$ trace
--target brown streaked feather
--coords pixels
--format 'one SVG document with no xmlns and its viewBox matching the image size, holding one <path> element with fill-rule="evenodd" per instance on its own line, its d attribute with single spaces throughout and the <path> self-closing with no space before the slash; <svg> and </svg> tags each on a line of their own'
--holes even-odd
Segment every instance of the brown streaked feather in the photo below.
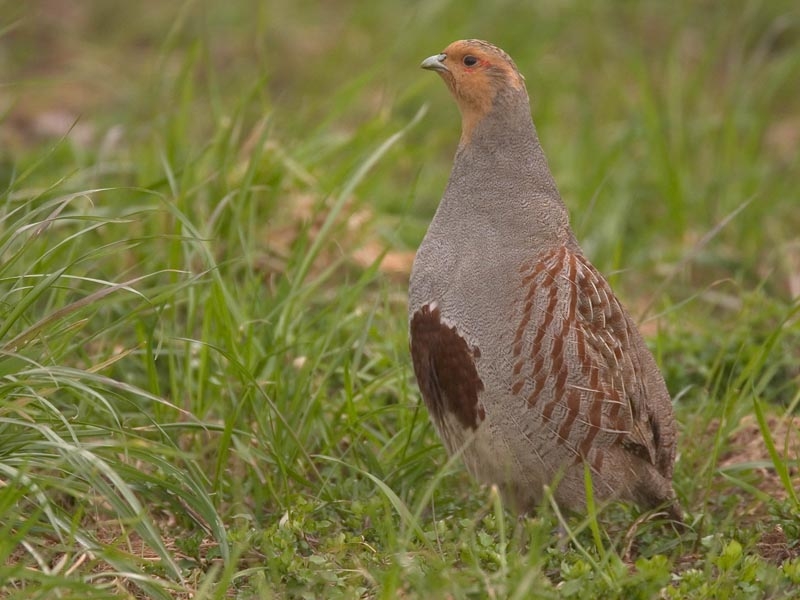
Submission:
<svg viewBox="0 0 800 600">
<path fill-rule="evenodd" d="M 587 458 L 591 449 L 619 444 L 651 463 L 656 464 L 656 430 L 642 409 L 646 402 L 645 391 L 637 376 L 641 369 L 637 354 L 631 346 L 632 323 L 606 281 L 585 258 L 564 246 L 545 255 L 535 264 L 525 266 L 521 282 L 526 286 L 522 316 L 515 332 L 513 347 L 514 361 L 512 391 L 524 395 L 531 410 L 542 416 L 544 424 L 556 433 L 557 443 L 564 445 L 579 458 Z M 563 416 L 559 422 L 552 421 L 557 410 Z"/>
</svg>

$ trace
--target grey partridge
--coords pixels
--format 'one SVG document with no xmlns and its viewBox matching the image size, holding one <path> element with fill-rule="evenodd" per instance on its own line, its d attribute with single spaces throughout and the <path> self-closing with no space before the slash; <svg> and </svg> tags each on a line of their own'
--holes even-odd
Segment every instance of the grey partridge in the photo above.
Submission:
<svg viewBox="0 0 800 600">
<path fill-rule="evenodd" d="M 585 467 L 589 467 L 595 499 L 633 502 L 644 508 L 661 507 L 678 521 L 682 515 L 671 484 L 677 436 L 671 400 L 659 369 L 633 321 L 604 278 L 586 258 L 576 239 L 532 122 L 524 78 L 506 52 L 482 40 L 462 40 L 423 61 L 421 67 L 439 73 L 456 100 L 462 117 L 462 132 L 447 187 L 414 261 L 409 288 L 409 337 L 415 375 L 433 423 L 450 454 L 460 452 L 467 469 L 477 481 L 496 484 L 506 502 L 522 513 L 536 508 L 543 499 L 544 487 L 550 485 L 558 506 L 570 512 L 586 511 Z"/>
</svg>

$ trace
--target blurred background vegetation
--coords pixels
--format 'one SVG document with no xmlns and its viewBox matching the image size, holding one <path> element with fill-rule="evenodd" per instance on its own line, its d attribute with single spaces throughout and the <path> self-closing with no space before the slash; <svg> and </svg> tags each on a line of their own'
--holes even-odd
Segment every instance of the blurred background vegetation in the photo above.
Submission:
<svg viewBox="0 0 800 600">
<path fill-rule="evenodd" d="M 658 3 L 542 2 L 458 3 L 436 0 L 422 3 L 234 2 L 5 2 L 2 56 L 4 121 L 3 148 L 6 164 L 71 131 L 64 149 L 79 166 L 94 165 L 99 150 L 111 155 L 124 144 L 142 176 L 150 175 L 135 152 L 161 148 L 178 166 L 197 155 L 234 115 L 250 131 L 262 118 L 281 154 L 297 162 L 309 177 L 331 187 L 361 160 L 368 142 L 406 124 L 423 104 L 431 106 L 428 116 L 361 186 L 360 193 L 379 214 L 419 214 L 419 223 L 406 223 L 391 232 L 408 248 L 415 244 L 447 176 L 458 125 L 456 110 L 438 82 L 415 69 L 419 60 L 459 37 L 486 37 L 509 51 L 528 78 L 534 116 L 562 191 L 587 250 L 612 263 L 672 262 L 682 257 L 682 251 L 749 202 L 741 220 L 761 223 L 758 228 L 740 226 L 721 232 L 721 239 L 736 249 L 706 257 L 701 282 L 733 274 L 753 285 L 764 280 L 766 263 L 778 264 L 796 224 L 797 95 L 792 84 L 797 71 L 796 10 L 792 2 L 678 2 L 667 10 Z M 771 279 L 777 293 L 790 294 L 788 279 Z"/>
<path fill-rule="evenodd" d="M 760 552 L 764 532 L 776 535 L 788 561 L 797 554 L 797 425 L 800 373 L 800 8 L 790 0 L 473 2 L 217 1 L 0 0 L 0 529 L 0 593 L 9 597 L 227 596 L 386 597 L 527 597 L 567 590 L 576 597 L 738 597 L 745 563 L 752 558 L 754 594 L 788 595 L 800 571 Z M 673 544 L 656 532 L 610 528 L 600 549 L 562 554 L 551 546 L 548 521 L 510 522 L 445 456 L 419 405 L 407 355 L 405 289 L 411 258 L 443 191 L 459 132 L 458 112 L 438 78 L 417 69 L 421 60 L 464 36 L 487 39 L 509 51 L 525 75 L 537 129 L 582 245 L 638 318 L 664 370 L 683 430 L 675 487 L 694 519 L 694 541 Z M 644 562 L 626 576 L 632 538 Z"/>
</svg>

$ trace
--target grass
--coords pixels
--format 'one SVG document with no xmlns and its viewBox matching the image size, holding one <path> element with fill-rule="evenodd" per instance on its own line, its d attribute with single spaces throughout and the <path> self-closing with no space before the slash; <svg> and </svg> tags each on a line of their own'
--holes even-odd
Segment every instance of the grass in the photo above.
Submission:
<svg viewBox="0 0 800 600">
<path fill-rule="evenodd" d="M 454 3 L 185 2 L 114 5 L 98 0 L 71 4 L 0 2 L 0 396 L 0 595 L 9 598 L 432 598 L 790 598 L 800 589 L 797 414 L 800 403 L 800 210 L 800 98 L 800 13 L 792 2 L 664 3 Z M 680 536 L 624 507 L 594 507 L 587 518 L 564 518 L 547 505 L 536 518 L 518 520 L 503 510 L 497 495 L 470 482 L 457 460 L 448 460 L 420 405 L 407 351 L 405 297 L 408 265 L 444 187 L 458 133 L 457 113 L 440 81 L 416 68 L 422 58 L 467 35 L 493 40 L 510 52 L 526 75 L 538 129 L 582 245 L 640 320 L 674 397 L 681 433 L 675 485 L 691 524 Z"/>
</svg>

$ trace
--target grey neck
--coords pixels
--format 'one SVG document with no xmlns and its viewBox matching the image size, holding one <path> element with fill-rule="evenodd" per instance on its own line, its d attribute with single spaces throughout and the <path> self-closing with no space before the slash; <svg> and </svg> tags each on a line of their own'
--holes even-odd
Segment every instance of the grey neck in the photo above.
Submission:
<svg viewBox="0 0 800 600">
<path fill-rule="evenodd" d="M 526 94 L 523 101 L 507 102 L 501 111 L 497 107 L 474 127 L 469 140 L 459 145 L 450 179 L 436 217 L 452 222 L 452 219 L 469 219 L 477 227 L 493 229 L 510 240 L 524 245 L 562 242 L 573 237 L 569 229 L 567 211 L 561 199 L 531 119 Z"/>
</svg>

